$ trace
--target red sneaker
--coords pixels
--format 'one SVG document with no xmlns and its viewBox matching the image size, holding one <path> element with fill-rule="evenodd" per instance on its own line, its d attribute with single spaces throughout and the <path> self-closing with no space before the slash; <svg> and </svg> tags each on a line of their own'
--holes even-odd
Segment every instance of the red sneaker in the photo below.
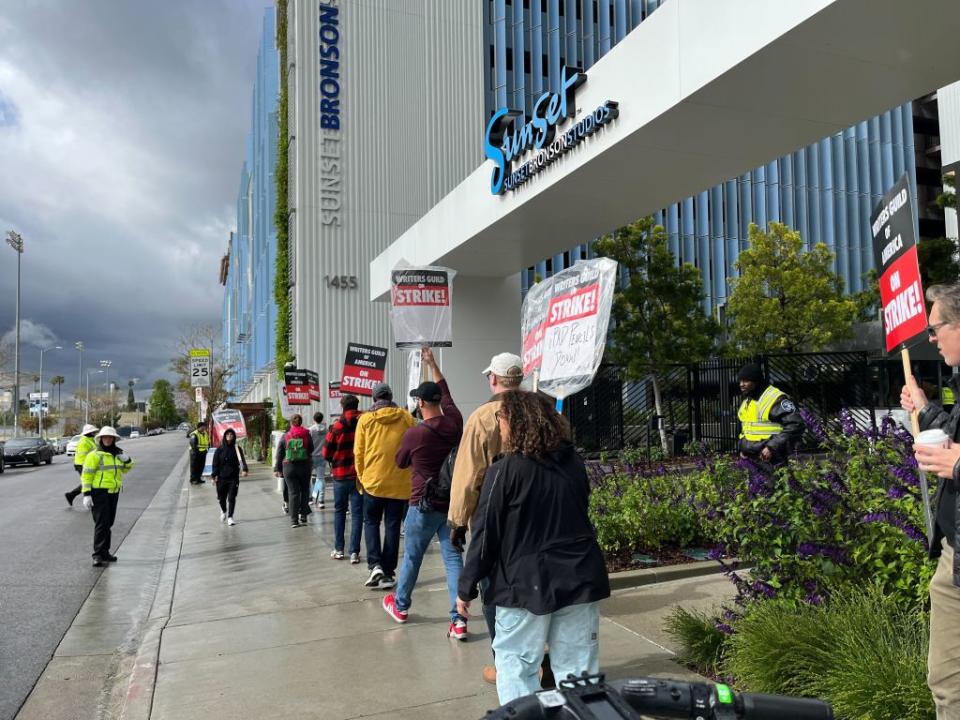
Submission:
<svg viewBox="0 0 960 720">
<path fill-rule="evenodd" d="M 467 626 L 467 622 L 464 620 L 459 618 L 449 624 L 448 637 L 461 641 L 465 641 L 468 639 Z"/>
<path fill-rule="evenodd" d="M 406 622 L 408 618 L 408 612 L 397 609 L 395 595 L 391 593 L 385 596 L 382 602 L 382 606 L 385 612 L 396 622 L 402 624 Z"/>
</svg>

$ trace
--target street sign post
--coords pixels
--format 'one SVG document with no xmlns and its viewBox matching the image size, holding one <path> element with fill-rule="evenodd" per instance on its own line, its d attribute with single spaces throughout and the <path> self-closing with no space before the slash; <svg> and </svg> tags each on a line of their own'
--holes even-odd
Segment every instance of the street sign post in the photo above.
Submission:
<svg viewBox="0 0 960 720">
<path fill-rule="evenodd" d="M 190 363 L 190 378 L 192 387 L 209 387 L 211 384 L 211 351 L 208 349 L 192 349 L 189 351 Z"/>
</svg>

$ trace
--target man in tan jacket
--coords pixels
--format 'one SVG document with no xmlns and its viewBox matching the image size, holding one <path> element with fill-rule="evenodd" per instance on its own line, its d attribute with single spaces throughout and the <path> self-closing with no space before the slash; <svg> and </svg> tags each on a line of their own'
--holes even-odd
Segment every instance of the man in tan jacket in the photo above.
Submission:
<svg viewBox="0 0 960 720">
<path fill-rule="evenodd" d="M 519 388 L 523 378 L 521 357 L 510 353 L 501 353 L 492 358 L 490 364 L 482 373 L 487 376 L 492 398 L 473 412 L 467 421 L 459 447 L 453 473 L 448 521 L 451 528 L 451 543 L 462 552 L 469 523 L 478 503 L 486 470 L 501 452 L 501 439 L 496 414 L 501 407 L 500 394 Z M 495 633 L 495 609 L 484 604 L 483 610 L 492 643 Z M 487 682 L 496 683 L 496 672 L 493 666 L 484 666 L 483 675 Z M 481 583 L 481 596 L 485 588 L 485 583 Z"/>
</svg>

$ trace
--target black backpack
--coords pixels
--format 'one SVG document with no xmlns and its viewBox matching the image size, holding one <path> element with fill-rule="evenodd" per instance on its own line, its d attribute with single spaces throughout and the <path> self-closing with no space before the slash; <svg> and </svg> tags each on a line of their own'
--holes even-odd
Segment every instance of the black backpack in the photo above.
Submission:
<svg viewBox="0 0 960 720">
<path fill-rule="evenodd" d="M 435 509 L 433 505 L 449 505 L 451 492 L 454 467 L 459 446 L 456 442 L 443 462 L 437 476 L 427 478 L 424 489 L 424 493 L 419 505 L 420 509 Z M 428 425 L 424 426 L 442 439 L 442 437 L 438 431 Z"/>
</svg>

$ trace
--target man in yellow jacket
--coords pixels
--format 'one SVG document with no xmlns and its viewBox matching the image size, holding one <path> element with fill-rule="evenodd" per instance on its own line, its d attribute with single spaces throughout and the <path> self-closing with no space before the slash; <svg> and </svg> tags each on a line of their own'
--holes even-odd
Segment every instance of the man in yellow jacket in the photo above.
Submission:
<svg viewBox="0 0 960 720">
<path fill-rule="evenodd" d="M 85 460 L 81 477 L 84 506 L 92 511 L 95 526 L 92 558 L 94 567 L 101 567 L 106 563 L 114 562 L 118 559 L 110 553 L 111 537 L 111 529 L 115 519 L 119 495 L 122 487 L 124 475 L 133 467 L 133 461 L 115 444 L 120 436 L 113 427 L 105 426 L 100 429 L 95 438 L 97 443 L 96 449 L 88 453 Z"/>
<path fill-rule="evenodd" d="M 398 559 L 401 526 L 411 493 L 411 470 L 397 467 L 395 459 L 406 430 L 414 426 L 415 422 L 411 414 L 394 403 L 391 387 L 385 383 L 379 383 L 373 390 L 374 405 L 370 411 L 361 415 L 357 425 L 354 446 L 355 464 L 360 492 L 364 495 L 364 531 L 367 554 L 367 562 L 370 574 L 364 586 L 371 588 L 387 589 L 395 586 L 395 575 Z M 381 522 L 383 526 L 383 538 L 381 543 Z"/>
</svg>

